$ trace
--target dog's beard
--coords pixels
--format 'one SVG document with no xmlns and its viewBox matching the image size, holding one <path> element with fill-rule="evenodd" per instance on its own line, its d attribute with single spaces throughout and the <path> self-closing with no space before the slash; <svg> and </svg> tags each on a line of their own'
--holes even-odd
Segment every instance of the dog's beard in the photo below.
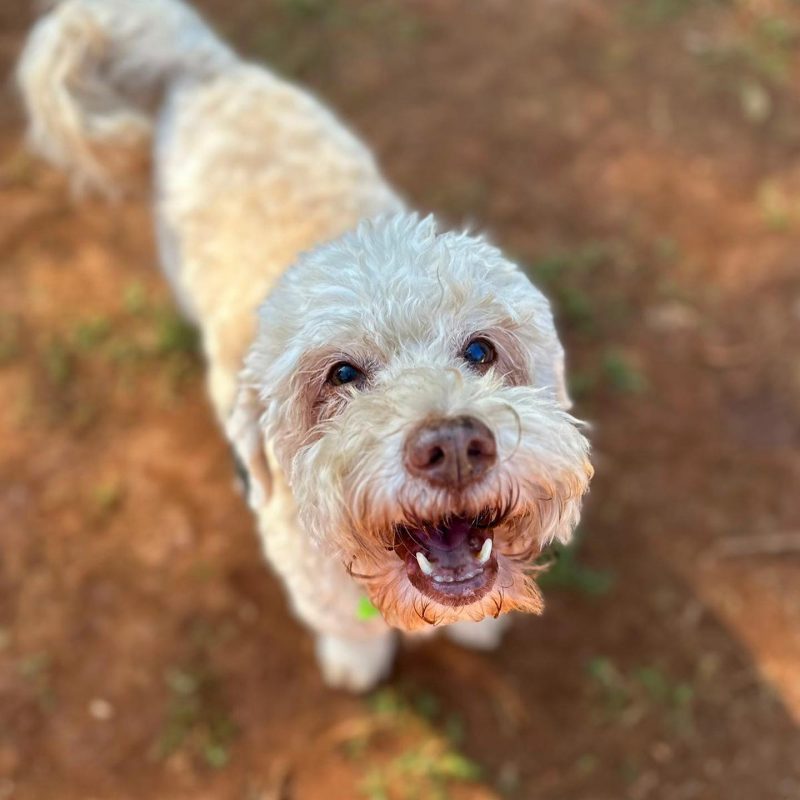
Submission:
<svg viewBox="0 0 800 800">
<path fill-rule="evenodd" d="M 514 611 L 538 614 L 543 610 L 543 600 L 534 580 L 539 569 L 534 562 L 543 547 L 556 537 L 563 539 L 577 523 L 586 476 L 577 474 L 557 484 L 537 484 L 485 491 L 473 490 L 470 495 L 452 496 L 442 492 L 435 503 L 413 503 L 408 494 L 392 508 L 376 509 L 363 494 L 357 514 L 349 514 L 342 535 L 333 538 L 337 548 L 332 555 L 340 559 L 352 577 L 362 585 L 369 598 L 390 626 L 408 631 L 465 620 L 477 620 Z"/>
<path fill-rule="evenodd" d="M 372 602 L 390 625 L 407 631 L 464 620 L 477 620 L 514 611 L 538 614 L 543 610 L 543 599 L 534 579 L 538 570 L 534 561 L 544 546 L 567 527 L 570 531 L 578 520 L 582 481 L 574 480 L 572 486 L 528 487 L 525 495 L 518 489 L 507 493 L 475 498 L 470 511 L 459 510 L 461 501 L 454 497 L 449 504 L 450 511 L 421 515 L 408 506 L 379 539 L 376 547 L 357 535 L 360 545 L 347 565 L 349 571 L 364 587 Z"/>
</svg>

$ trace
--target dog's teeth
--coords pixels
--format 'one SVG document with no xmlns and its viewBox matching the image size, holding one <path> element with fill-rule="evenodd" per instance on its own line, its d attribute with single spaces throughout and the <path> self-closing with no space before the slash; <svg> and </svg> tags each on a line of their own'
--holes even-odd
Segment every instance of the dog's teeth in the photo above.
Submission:
<svg viewBox="0 0 800 800">
<path fill-rule="evenodd" d="M 421 570 L 425 575 L 430 576 L 433 574 L 433 568 L 432 566 L 426 557 L 422 552 L 416 552 L 416 559 L 418 563 Z"/>
<path fill-rule="evenodd" d="M 493 543 L 492 539 L 487 538 L 484 543 L 478 555 L 477 559 L 480 564 L 485 564 L 489 559 L 492 553 Z"/>
</svg>

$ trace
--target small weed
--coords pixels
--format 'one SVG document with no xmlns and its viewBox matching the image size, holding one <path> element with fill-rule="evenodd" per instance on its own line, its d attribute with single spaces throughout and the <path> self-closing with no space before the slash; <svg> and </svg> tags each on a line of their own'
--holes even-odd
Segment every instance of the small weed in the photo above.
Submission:
<svg viewBox="0 0 800 800">
<path fill-rule="evenodd" d="M 573 287 L 566 286 L 557 291 L 557 299 L 560 312 L 564 319 L 569 323 L 585 332 L 591 332 L 594 328 L 594 313 L 591 302 L 585 292 Z"/>
<path fill-rule="evenodd" d="M 51 661 L 49 655 L 45 653 L 37 653 L 25 657 L 18 662 L 18 670 L 19 674 L 33 690 L 39 705 L 44 712 L 52 710 L 55 699 L 51 683 Z"/>
<path fill-rule="evenodd" d="M 367 701 L 372 711 L 379 716 L 396 716 L 406 709 L 405 702 L 396 690 L 389 688 L 377 690 L 369 696 Z"/>
<path fill-rule="evenodd" d="M 110 322 L 107 318 L 100 316 L 95 316 L 79 323 L 75 328 L 71 337 L 74 348 L 78 351 L 83 352 L 91 351 L 104 342 L 108 337 L 111 331 L 111 326 Z"/>
<path fill-rule="evenodd" d="M 337 4 L 335 0 L 280 0 L 279 6 L 288 14 L 298 17 L 304 20 L 317 19 L 324 19 L 329 15 L 337 12 Z"/>
<path fill-rule="evenodd" d="M 42 354 L 43 364 L 49 381 L 54 387 L 62 388 L 69 384 L 74 375 L 74 358 L 68 347 L 61 339 L 53 338 L 46 346 Z"/>
<path fill-rule="evenodd" d="M 677 730 L 689 730 L 692 725 L 694 690 L 689 683 L 675 680 L 663 669 L 654 665 L 644 665 L 625 671 L 616 666 L 610 658 L 598 657 L 589 661 L 587 668 L 588 675 L 608 717 L 630 725 L 649 715 L 657 714 Z"/>
<path fill-rule="evenodd" d="M 361 792 L 367 800 L 390 800 L 388 781 L 382 770 L 375 767 L 371 767 L 362 781 L 359 788 Z"/>
<path fill-rule="evenodd" d="M 235 736 L 236 730 L 221 702 L 218 684 L 213 675 L 205 668 L 190 670 L 174 668 L 167 673 L 166 680 L 171 695 L 168 714 L 164 727 L 153 749 L 155 759 L 164 759 L 180 749 L 185 749 L 197 756 L 208 766 L 217 769 L 224 767 L 230 759 L 230 747 Z"/>
<path fill-rule="evenodd" d="M 109 360 L 114 364 L 118 366 L 131 365 L 141 361 L 146 358 L 147 352 L 145 348 L 135 340 L 120 336 L 117 336 L 109 342 L 106 350 L 106 354 Z"/>
<path fill-rule="evenodd" d="M 36 653 L 28 656 L 20 660 L 18 667 L 20 675 L 27 680 L 37 680 L 48 673 L 50 666 L 50 657 L 45 653 Z"/>
<path fill-rule="evenodd" d="M 731 0 L 633 0 L 623 7 L 624 16 L 630 23 L 644 25 L 658 25 L 674 22 L 689 14 L 705 8 L 721 7 L 729 4 Z"/>
<path fill-rule="evenodd" d="M 594 684 L 599 691 L 605 711 L 613 716 L 617 716 L 629 705 L 631 698 L 626 679 L 610 659 L 603 657 L 591 659 L 587 666 L 587 671 Z"/>
<path fill-rule="evenodd" d="M 173 354 L 186 354 L 193 355 L 198 352 L 198 334 L 196 328 L 190 324 L 176 311 L 172 309 L 167 309 L 159 313 L 157 317 L 157 332 L 156 351 L 158 355 L 165 356 Z"/>
<path fill-rule="evenodd" d="M 762 219 L 769 228 L 776 232 L 782 232 L 788 230 L 799 215 L 797 205 L 790 199 L 782 188 L 775 181 L 765 180 L 758 187 L 756 200 Z"/>
<path fill-rule="evenodd" d="M 463 719 L 457 713 L 452 713 L 446 719 L 443 727 L 445 735 L 452 745 L 459 746 L 463 743 L 466 735 Z"/>
<path fill-rule="evenodd" d="M 586 595 L 598 597 L 607 594 L 612 588 L 614 584 L 614 577 L 612 573 L 604 570 L 596 570 L 579 563 L 578 557 L 581 541 L 580 537 L 576 537 L 570 546 L 554 545 L 546 557 L 548 561 L 544 562 L 545 570 L 538 575 L 537 582 L 544 590 L 555 589 L 579 592 Z"/>
<path fill-rule="evenodd" d="M 615 349 L 608 349 L 605 354 L 602 363 L 602 370 L 606 380 L 612 389 L 620 393 L 641 394 L 647 389 L 647 382 L 644 375 L 639 371 L 625 354 Z"/>
<path fill-rule="evenodd" d="M 782 82 L 788 77 L 789 67 L 800 37 L 797 26 L 785 18 L 774 16 L 764 16 L 759 21 L 749 46 L 744 48 L 745 55 L 753 69 L 758 73 L 777 82 Z"/>
<path fill-rule="evenodd" d="M 618 243 L 600 241 L 587 243 L 573 250 L 557 251 L 531 261 L 527 270 L 533 282 L 552 297 L 559 317 L 574 331 L 583 334 L 596 334 L 602 320 L 613 320 L 629 312 L 619 296 L 611 296 L 607 290 L 608 282 L 599 280 L 602 275 L 615 273 L 626 265 L 626 253 Z M 615 308 L 609 308 L 610 304 L 616 304 Z"/>
<path fill-rule="evenodd" d="M 653 246 L 653 251 L 656 258 L 659 262 L 667 264 L 674 264 L 680 259 L 681 251 L 678 242 L 674 239 L 668 236 L 663 236 L 656 239 Z"/>
<path fill-rule="evenodd" d="M 768 85 L 780 86 L 786 83 L 790 75 L 790 69 L 800 35 L 800 30 L 791 22 L 782 18 L 771 16 L 763 16 L 751 30 L 735 39 L 711 46 L 697 53 L 709 66 L 715 69 L 730 82 L 731 76 L 763 82 Z"/>
<path fill-rule="evenodd" d="M 586 776 L 594 773 L 600 764 L 600 759 L 595 755 L 591 753 L 586 753 L 579 757 L 575 764 L 575 772 L 582 776 Z"/>
<path fill-rule="evenodd" d="M 144 313 L 148 307 L 148 299 L 145 287 L 140 281 L 134 281 L 125 287 L 123 298 L 123 306 L 128 313 L 135 316 Z"/>
<path fill-rule="evenodd" d="M 110 479 L 94 487 L 92 494 L 93 503 L 98 513 L 105 516 L 119 508 L 123 498 L 123 487 L 119 480 L 115 479 Z"/>
<path fill-rule="evenodd" d="M 413 702 L 414 710 L 423 718 L 429 721 L 435 720 L 441 712 L 441 704 L 439 698 L 434 694 L 430 692 L 421 692 L 414 698 Z"/>
<path fill-rule="evenodd" d="M 483 215 L 486 209 L 486 204 L 489 198 L 489 187 L 484 177 L 480 175 L 467 176 L 461 175 L 454 178 L 438 188 L 429 198 L 430 204 L 438 209 L 447 216 L 456 220 L 463 220 Z"/>
<path fill-rule="evenodd" d="M 551 288 L 557 287 L 570 277 L 588 272 L 599 266 L 609 258 L 609 248 L 604 242 L 590 242 L 574 250 L 555 252 L 541 258 L 533 260 L 529 265 L 528 270 L 533 280 L 544 287 Z"/>
<path fill-rule="evenodd" d="M 629 785 L 633 784 L 641 774 L 641 766 L 635 758 L 629 757 L 625 757 L 622 761 L 619 767 L 620 776 L 625 783 Z"/>
<path fill-rule="evenodd" d="M 399 737 L 403 745 L 401 752 L 379 766 L 373 766 L 368 770 L 359 787 L 362 795 L 370 800 L 401 797 L 447 798 L 450 783 L 476 781 L 481 775 L 480 767 L 457 750 L 456 745 L 463 737 L 463 723 L 457 716 L 451 715 L 444 722 L 445 736 L 440 735 L 432 724 L 442 716 L 440 699 L 428 691 L 415 692 L 410 689 L 407 697 L 391 687 L 374 692 L 367 700 L 371 717 L 354 727 L 354 733 L 343 742 L 345 752 L 350 758 L 365 759 L 375 740 L 383 752 L 390 738 Z"/>
<path fill-rule="evenodd" d="M 10 361 L 20 354 L 21 350 L 21 338 L 19 321 L 14 317 L 9 314 L 0 313 L 0 365 Z"/>
<path fill-rule="evenodd" d="M 574 370 L 568 375 L 569 394 L 573 400 L 579 401 L 589 396 L 598 384 L 598 379 L 594 371 L 580 370 Z"/>
<path fill-rule="evenodd" d="M 436 739 L 429 739 L 416 746 L 411 747 L 391 760 L 379 770 L 375 769 L 370 771 L 361 786 L 362 793 L 370 799 L 391 797 L 390 791 L 393 786 L 402 786 L 406 797 L 447 798 L 447 787 L 450 782 L 473 782 L 481 777 L 482 771 L 478 765 L 461 754 L 449 749 Z"/>
</svg>

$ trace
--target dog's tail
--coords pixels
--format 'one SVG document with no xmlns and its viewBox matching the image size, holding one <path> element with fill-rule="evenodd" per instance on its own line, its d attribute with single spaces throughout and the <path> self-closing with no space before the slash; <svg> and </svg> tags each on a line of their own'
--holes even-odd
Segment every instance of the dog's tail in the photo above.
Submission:
<svg viewBox="0 0 800 800">
<path fill-rule="evenodd" d="M 180 82 L 204 80 L 236 62 L 236 56 L 213 33 L 195 12 L 177 0 L 50 0 L 51 10 L 36 24 L 26 44 L 17 71 L 17 79 L 29 117 L 29 141 L 34 150 L 71 175 L 76 184 L 113 192 L 113 165 L 120 148 L 139 146 L 150 137 L 153 117 L 163 101 L 164 93 Z"/>
</svg>

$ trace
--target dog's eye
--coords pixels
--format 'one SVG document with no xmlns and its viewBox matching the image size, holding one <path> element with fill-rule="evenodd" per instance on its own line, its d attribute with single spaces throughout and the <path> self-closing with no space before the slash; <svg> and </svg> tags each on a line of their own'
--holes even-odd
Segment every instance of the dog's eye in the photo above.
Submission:
<svg viewBox="0 0 800 800">
<path fill-rule="evenodd" d="M 466 361 L 477 366 L 486 366 L 490 364 L 495 360 L 496 354 L 495 350 L 491 343 L 484 339 L 477 338 L 471 341 L 465 349 L 463 355 Z"/>
<path fill-rule="evenodd" d="M 339 386 L 353 383 L 357 384 L 363 381 L 365 377 L 363 372 L 351 364 L 346 362 L 342 362 L 335 365 L 330 371 L 327 379 L 329 383 L 335 386 Z"/>
</svg>

